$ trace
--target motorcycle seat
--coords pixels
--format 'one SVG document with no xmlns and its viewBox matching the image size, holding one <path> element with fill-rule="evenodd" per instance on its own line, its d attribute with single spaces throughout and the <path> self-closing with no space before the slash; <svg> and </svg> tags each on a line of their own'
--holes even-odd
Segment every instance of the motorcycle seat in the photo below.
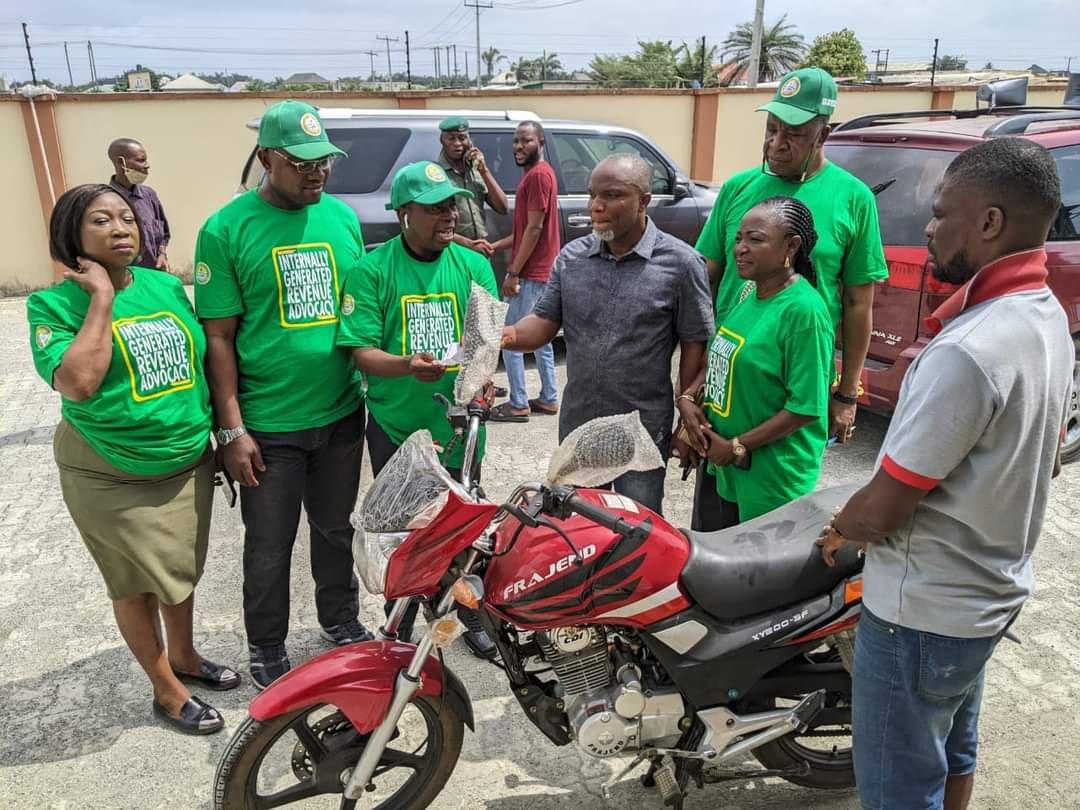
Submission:
<svg viewBox="0 0 1080 810">
<path fill-rule="evenodd" d="M 844 580 L 861 570 L 863 561 L 855 545 L 846 545 L 835 555 L 836 567 L 827 567 L 815 542 L 834 513 L 858 489 L 858 485 L 845 485 L 820 490 L 754 519 L 730 528 L 713 532 L 686 531 L 692 550 L 680 578 L 685 590 L 702 609 L 718 620 L 732 621 L 805 601 L 828 592 Z"/>
</svg>

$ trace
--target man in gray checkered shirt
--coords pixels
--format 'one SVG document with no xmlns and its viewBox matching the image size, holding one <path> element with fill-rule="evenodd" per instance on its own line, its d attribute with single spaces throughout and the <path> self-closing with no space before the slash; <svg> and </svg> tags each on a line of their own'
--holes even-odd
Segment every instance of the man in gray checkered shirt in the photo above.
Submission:
<svg viewBox="0 0 1080 810">
<path fill-rule="evenodd" d="M 559 439 L 590 419 L 637 410 L 665 460 L 670 453 L 674 415 L 671 363 L 675 348 L 680 347 L 680 389 L 687 387 L 702 362 L 706 344 L 714 332 L 712 303 L 704 261 L 691 246 L 659 230 L 646 214 L 651 197 L 651 170 L 639 156 L 624 154 L 605 158 L 592 171 L 589 188 L 593 233 L 566 244 L 554 264 L 546 290 L 530 315 L 504 330 L 504 347 L 527 352 L 552 340 L 562 326 L 567 352 L 567 381 L 560 412 Z M 660 513 L 662 508 L 665 469 L 627 473 L 612 482 L 613 489 Z"/>
</svg>

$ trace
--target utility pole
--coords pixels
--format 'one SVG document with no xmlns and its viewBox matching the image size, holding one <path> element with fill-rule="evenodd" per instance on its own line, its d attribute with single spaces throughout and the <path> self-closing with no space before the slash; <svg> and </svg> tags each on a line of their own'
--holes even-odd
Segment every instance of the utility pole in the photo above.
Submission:
<svg viewBox="0 0 1080 810">
<path fill-rule="evenodd" d="M 753 25 L 751 51 L 748 69 L 748 87 L 755 90 L 758 84 L 760 69 L 760 60 L 763 36 L 764 0 L 756 0 L 755 15 Z"/>
<path fill-rule="evenodd" d="M 541 73 L 541 81 L 546 81 L 546 71 L 547 63 L 546 52 L 546 48 L 542 50 Z"/>
<path fill-rule="evenodd" d="M 377 35 L 377 39 L 385 41 L 386 45 L 386 51 L 388 71 L 387 78 L 391 88 L 393 83 L 390 49 L 390 43 L 399 41 L 399 37 L 391 37 L 383 35 Z"/>
<path fill-rule="evenodd" d="M 931 71 L 930 87 L 933 88 L 935 84 L 936 73 L 938 61 L 938 56 L 939 38 L 934 38 L 934 46 Z"/>
<path fill-rule="evenodd" d="M 407 89 L 412 89 L 411 72 L 411 66 L 410 43 L 408 30 L 405 30 L 405 37 L 406 61 Z"/>
<path fill-rule="evenodd" d="M 374 64 L 374 59 L 378 54 L 378 52 L 374 50 L 369 50 L 363 51 L 361 53 L 369 55 L 370 59 L 370 70 L 369 81 L 373 82 L 375 81 Z"/>
<path fill-rule="evenodd" d="M 469 82 L 469 56 L 467 50 L 464 50 L 464 75 L 466 84 L 470 83 Z"/>
<path fill-rule="evenodd" d="M 87 44 L 89 64 L 93 86 L 96 90 L 98 80 L 96 72 L 96 65 L 92 46 L 92 42 L 88 40 Z"/>
<path fill-rule="evenodd" d="M 701 49 L 700 72 L 700 83 L 703 88 L 706 84 L 706 37 L 703 35 L 701 39 Z"/>
<path fill-rule="evenodd" d="M 446 67 L 445 71 L 448 85 L 453 88 L 453 79 L 451 75 L 451 60 L 450 55 L 451 49 L 451 45 L 445 45 L 445 51 Z"/>
<path fill-rule="evenodd" d="M 875 55 L 875 65 L 873 77 L 875 79 L 879 78 L 880 74 L 883 72 L 887 73 L 887 69 L 889 49 L 874 49 L 870 52 Z M 885 53 L 884 62 L 884 68 L 882 68 L 882 63 L 881 54 Z"/>
<path fill-rule="evenodd" d="M 37 84 L 36 70 L 34 64 L 30 43 L 27 24 L 24 22 L 22 26 L 31 75 L 33 85 Z"/>
<path fill-rule="evenodd" d="M 481 71 L 480 28 L 480 8 L 493 8 L 493 2 L 486 3 L 475 2 L 471 3 L 465 0 L 464 5 L 468 8 L 475 8 L 476 59 L 477 72 L 476 81 L 476 88 L 481 90 Z"/>
<path fill-rule="evenodd" d="M 440 59 L 440 46 L 431 47 L 433 54 L 434 68 L 436 83 L 441 88 Z"/>
<path fill-rule="evenodd" d="M 456 43 L 451 46 L 453 50 L 453 63 L 454 77 L 456 81 L 459 72 L 456 47 Z"/>
<path fill-rule="evenodd" d="M 74 87 L 73 77 L 68 49 L 68 42 L 64 41 L 65 58 L 69 75 L 69 86 Z"/>
<path fill-rule="evenodd" d="M 1072 56 L 1068 57 L 1067 58 L 1067 63 L 1066 74 L 1071 74 L 1071 62 L 1073 58 Z"/>
</svg>

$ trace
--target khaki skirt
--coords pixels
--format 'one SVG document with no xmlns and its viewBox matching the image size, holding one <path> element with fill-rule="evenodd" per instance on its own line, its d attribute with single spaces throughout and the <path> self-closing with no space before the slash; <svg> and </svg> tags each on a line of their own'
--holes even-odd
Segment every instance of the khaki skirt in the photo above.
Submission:
<svg viewBox="0 0 1080 810">
<path fill-rule="evenodd" d="M 88 549 L 103 576 L 110 599 L 119 600 L 147 593 L 156 595 L 163 604 L 176 605 L 188 599 L 202 574 L 207 551 L 212 505 L 214 462 L 209 450 L 195 465 L 162 476 L 144 477 L 122 472 L 104 460 L 66 420 L 62 420 L 55 431 L 54 450 L 64 501 Z"/>
</svg>

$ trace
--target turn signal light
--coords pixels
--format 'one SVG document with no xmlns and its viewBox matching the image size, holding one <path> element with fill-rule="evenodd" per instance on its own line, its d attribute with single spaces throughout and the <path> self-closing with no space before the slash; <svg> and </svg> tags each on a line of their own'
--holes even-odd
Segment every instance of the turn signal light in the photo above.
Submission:
<svg viewBox="0 0 1080 810">
<path fill-rule="evenodd" d="M 845 604 L 849 604 L 862 599 L 863 595 L 863 579 L 861 577 L 848 580 L 845 584 L 844 599 Z"/>
<path fill-rule="evenodd" d="M 429 629 L 433 645 L 439 649 L 443 649 L 450 646 L 466 629 L 454 613 L 452 613 L 437 619 L 430 624 Z"/>
<path fill-rule="evenodd" d="M 484 596 L 484 590 L 482 581 L 477 575 L 466 575 L 457 579 L 451 589 L 452 596 L 457 603 L 474 610 L 479 609 Z"/>
</svg>

